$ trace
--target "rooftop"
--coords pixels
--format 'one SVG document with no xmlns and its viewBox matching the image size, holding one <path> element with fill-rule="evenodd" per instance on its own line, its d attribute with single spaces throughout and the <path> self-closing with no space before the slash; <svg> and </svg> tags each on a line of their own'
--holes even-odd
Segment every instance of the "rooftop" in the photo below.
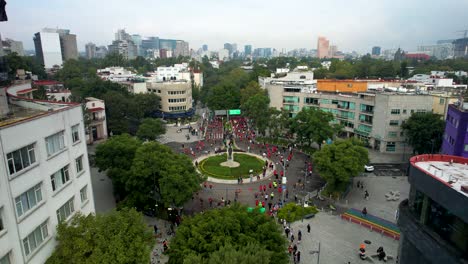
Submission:
<svg viewBox="0 0 468 264">
<path fill-rule="evenodd" d="M 54 113 L 70 107 L 73 107 L 80 104 L 73 103 L 55 102 L 44 100 L 37 100 L 24 97 L 22 95 L 24 91 L 31 90 L 31 82 L 27 81 L 19 81 L 5 89 L 8 96 L 8 105 L 9 113 L 0 117 L 0 128 L 36 118 Z"/>
<path fill-rule="evenodd" d="M 463 188 L 468 188 L 468 158 L 465 158 L 457 156 L 441 155 L 437 154 L 435 155 L 422 155 L 416 156 L 411 158 L 411 162 L 414 166 L 427 173 L 427 174 L 443 183 L 449 187 L 468 197 L 468 189 L 463 190 L 461 186 L 466 186 Z"/>
</svg>

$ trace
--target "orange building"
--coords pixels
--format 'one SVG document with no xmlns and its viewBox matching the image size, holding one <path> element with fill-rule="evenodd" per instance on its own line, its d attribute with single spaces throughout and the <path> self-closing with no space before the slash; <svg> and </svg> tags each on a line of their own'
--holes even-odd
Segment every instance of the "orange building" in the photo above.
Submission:
<svg viewBox="0 0 468 264">
<path fill-rule="evenodd" d="M 317 91 L 322 92 L 332 92 L 349 93 L 366 92 L 367 90 L 367 81 L 359 80 L 334 80 L 322 79 L 318 79 L 317 82 Z"/>
</svg>

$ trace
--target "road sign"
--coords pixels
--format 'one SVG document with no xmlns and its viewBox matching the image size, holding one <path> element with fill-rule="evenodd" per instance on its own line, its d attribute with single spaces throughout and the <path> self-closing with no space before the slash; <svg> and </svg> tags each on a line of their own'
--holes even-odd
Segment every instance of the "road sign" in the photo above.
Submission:
<svg viewBox="0 0 468 264">
<path fill-rule="evenodd" d="M 229 115 L 239 115 L 241 114 L 241 110 L 239 109 L 230 109 L 229 111 Z"/>
<path fill-rule="evenodd" d="M 225 110 L 215 110 L 215 115 L 218 116 L 223 115 L 227 115 L 227 111 Z"/>
</svg>

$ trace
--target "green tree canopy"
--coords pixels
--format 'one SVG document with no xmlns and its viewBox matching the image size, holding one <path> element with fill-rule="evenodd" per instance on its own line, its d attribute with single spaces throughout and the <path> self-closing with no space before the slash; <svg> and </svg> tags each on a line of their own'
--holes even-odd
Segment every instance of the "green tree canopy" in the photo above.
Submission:
<svg viewBox="0 0 468 264">
<path fill-rule="evenodd" d="M 244 115 L 248 117 L 252 120 L 254 125 L 260 133 L 264 135 L 267 128 L 271 113 L 269 106 L 270 101 L 268 96 L 267 96 L 262 93 L 258 93 L 247 99 L 247 100 L 241 107 L 244 112 Z"/>
<path fill-rule="evenodd" d="M 352 177 L 357 176 L 360 172 L 364 171 L 364 167 L 369 161 L 367 148 L 363 147 L 361 142 L 354 138 L 343 140 L 338 140 L 329 145 L 325 145 L 322 149 L 313 154 L 314 167 L 321 177 L 327 181 L 327 189 L 331 191 L 343 191 L 346 186 Z"/>
<path fill-rule="evenodd" d="M 291 132 L 296 133 L 297 137 L 300 142 L 308 142 L 310 146 L 311 142 L 316 142 L 319 146 L 320 149 L 323 141 L 333 138 L 333 135 L 341 130 L 339 125 L 332 125 L 331 122 L 335 119 L 331 113 L 322 111 L 322 110 L 314 108 L 303 108 L 293 119 L 291 123 Z"/>
<path fill-rule="evenodd" d="M 247 212 L 247 208 L 236 204 L 234 206 L 221 209 L 210 210 L 202 214 L 198 214 L 192 217 L 185 218 L 179 227 L 176 235 L 171 242 L 169 254 L 169 263 L 173 264 L 180 263 L 276 263 L 288 263 L 288 258 L 286 252 L 286 241 L 279 227 L 272 218 L 258 212 Z M 186 258 L 191 261 L 187 262 L 183 260 Z"/>
<path fill-rule="evenodd" d="M 153 141 L 144 144 L 140 147 L 136 151 L 131 170 L 131 175 L 126 182 L 126 187 L 129 194 L 128 202 L 137 208 L 141 208 L 149 204 L 154 204 L 154 200 L 162 203 L 166 206 L 182 206 L 185 202 L 191 198 L 193 193 L 199 190 L 203 178 L 196 170 L 190 159 L 185 155 L 175 153 L 168 147 Z"/>
<path fill-rule="evenodd" d="M 161 120 L 154 118 L 145 118 L 143 120 L 138 128 L 137 135 L 138 138 L 142 140 L 155 140 L 161 135 L 165 133 L 166 133 L 166 128 L 162 121 Z"/>
<path fill-rule="evenodd" d="M 96 149 L 96 165 L 100 170 L 107 171 L 108 177 L 112 180 L 114 192 L 120 200 L 127 196 L 126 183 L 130 175 L 130 171 L 136 151 L 141 146 L 141 142 L 137 139 L 127 134 L 123 134 L 121 135 L 113 136 L 106 141 L 98 145 Z"/>
<path fill-rule="evenodd" d="M 57 232 L 57 238 L 58 244 L 51 257 L 47 260 L 47 264 L 75 263 L 86 264 L 92 264 L 99 263 L 106 264 L 149 263 L 151 248 L 153 241 L 151 234 L 146 225 L 141 214 L 132 209 L 126 209 L 121 211 L 116 211 L 106 214 L 91 215 L 86 216 L 82 215 L 78 215 L 73 218 L 70 223 L 63 222 L 58 225 Z"/>
<path fill-rule="evenodd" d="M 445 122 L 441 118 L 441 116 L 433 113 L 414 113 L 401 126 L 407 139 L 409 144 L 413 147 L 413 153 L 418 154 L 438 152 L 441 146 L 442 142 L 442 136 L 444 132 L 445 126 Z"/>
</svg>

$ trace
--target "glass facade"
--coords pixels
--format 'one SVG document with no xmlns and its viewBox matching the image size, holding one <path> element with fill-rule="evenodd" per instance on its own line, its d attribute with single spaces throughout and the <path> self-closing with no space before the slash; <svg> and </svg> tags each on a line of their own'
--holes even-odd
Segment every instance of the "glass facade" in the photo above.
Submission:
<svg viewBox="0 0 468 264">
<path fill-rule="evenodd" d="M 415 216 L 419 223 L 424 225 L 432 231 L 439 235 L 443 239 L 447 241 L 455 247 L 468 254 L 468 224 L 445 208 L 418 190 L 412 189 L 410 197 L 411 204 L 410 209 L 413 215 Z"/>
</svg>

